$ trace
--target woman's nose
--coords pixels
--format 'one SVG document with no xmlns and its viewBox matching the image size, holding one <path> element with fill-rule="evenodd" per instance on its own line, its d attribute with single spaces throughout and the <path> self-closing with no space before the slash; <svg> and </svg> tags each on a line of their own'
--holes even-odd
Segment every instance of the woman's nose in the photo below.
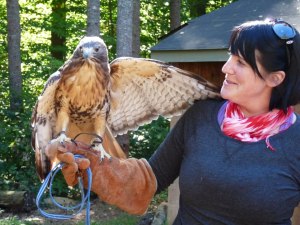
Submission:
<svg viewBox="0 0 300 225">
<path fill-rule="evenodd" d="M 233 72 L 233 68 L 232 61 L 231 57 L 230 57 L 223 66 L 222 68 L 222 72 L 225 74 L 232 74 Z"/>
</svg>

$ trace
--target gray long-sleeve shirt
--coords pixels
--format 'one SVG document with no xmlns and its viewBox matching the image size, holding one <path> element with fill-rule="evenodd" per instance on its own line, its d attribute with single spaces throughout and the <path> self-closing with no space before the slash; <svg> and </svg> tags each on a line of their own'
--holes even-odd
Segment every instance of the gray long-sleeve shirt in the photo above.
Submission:
<svg viewBox="0 0 300 225">
<path fill-rule="evenodd" d="M 295 123 L 288 129 L 269 138 L 270 143 L 275 150 L 270 150 L 267 146 L 265 140 L 252 143 L 242 142 L 223 135 L 217 120 L 217 114 L 223 102 L 212 100 L 198 101 L 190 108 L 171 131 L 165 140 L 149 160 L 157 179 L 158 185 L 158 191 L 165 189 L 179 176 L 180 196 L 179 212 L 173 225 L 269 225 L 273 224 L 280 225 L 291 225 L 290 220 L 294 207 L 298 205 L 300 198 L 300 119 L 298 115 Z"/>
</svg>

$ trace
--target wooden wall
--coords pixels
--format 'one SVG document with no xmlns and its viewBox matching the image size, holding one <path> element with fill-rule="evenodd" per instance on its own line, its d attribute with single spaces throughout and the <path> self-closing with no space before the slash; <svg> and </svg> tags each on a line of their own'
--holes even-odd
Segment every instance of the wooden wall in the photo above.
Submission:
<svg viewBox="0 0 300 225">
<path fill-rule="evenodd" d="M 187 62 L 183 63 L 182 62 L 178 63 L 173 63 L 171 64 L 179 68 L 195 73 L 200 75 L 209 81 L 215 84 L 220 87 L 221 87 L 225 76 L 222 72 L 221 69 L 225 62 Z"/>
</svg>

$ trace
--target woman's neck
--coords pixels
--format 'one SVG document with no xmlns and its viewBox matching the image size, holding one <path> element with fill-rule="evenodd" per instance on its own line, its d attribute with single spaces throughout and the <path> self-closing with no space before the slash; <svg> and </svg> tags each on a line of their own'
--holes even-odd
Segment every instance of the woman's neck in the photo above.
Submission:
<svg viewBox="0 0 300 225">
<path fill-rule="evenodd" d="M 262 107 L 258 105 L 249 105 L 251 104 L 243 106 L 242 105 L 238 105 L 240 109 L 243 113 L 245 117 L 250 117 L 259 115 L 269 112 L 269 106 L 266 106 Z"/>
</svg>

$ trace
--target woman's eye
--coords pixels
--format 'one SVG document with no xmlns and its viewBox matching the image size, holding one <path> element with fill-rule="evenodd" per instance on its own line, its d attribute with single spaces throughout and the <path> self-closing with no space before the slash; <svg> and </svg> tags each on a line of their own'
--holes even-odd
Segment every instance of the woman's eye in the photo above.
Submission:
<svg viewBox="0 0 300 225">
<path fill-rule="evenodd" d="M 242 60 L 238 60 L 238 63 L 244 65 L 244 62 Z"/>
<path fill-rule="evenodd" d="M 242 65 L 247 65 L 247 64 L 244 60 L 239 57 L 237 60 L 238 63 Z"/>
</svg>

